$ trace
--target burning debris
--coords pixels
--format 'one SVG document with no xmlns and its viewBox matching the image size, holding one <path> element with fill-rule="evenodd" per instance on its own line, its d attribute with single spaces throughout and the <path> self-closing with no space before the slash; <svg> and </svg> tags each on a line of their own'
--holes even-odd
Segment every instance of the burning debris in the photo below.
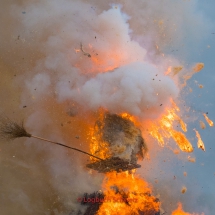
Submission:
<svg viewBox="0 0 215 215">
<path fill-rule="evenodd" d="M 184 185 L 181 190 L 182 195 L 183 194 L 186 193 L 187 189 Z"/>
<path fill-rule="evenodd" d="M 83 50 L 83 46 L 81 42 L 80 44 L 80 49 L 83 54 L 84 55 L 90 58 L 91 56 L 91 55 Z"/>
<path fill-rule="evenodd" d="M 209 119 L 207 115 L 204 113 L 203 112 L 203 117 L 204 115 L 205 119 L 209 125 L 209 126 L 213 127 L 211 126 L 215 126 L 214 125 L 213 121 Z"/>
<path fill-rule="evenodd" d="M 112 171 L 117 171 L 117 172 L 130 170 L 134 169 L 139 168 L 142 166 L 138 164 L 129 163 L 128 161 L 121 159 L 118 157 L 110 157 L 112 158 L 108 158 L 105 160 L 99 161 L 85 165 L 89 168 L 96 170 L 101 173 L 104 173 Z"/>
<path fill-rule="evenodd" d="M 198 148 L 203 149 L 201 150 L 205 151 L 205 147 L 203 142 L 199 133 L 196 129 L 192 129 L 195 131 L 196 135 L 196 136 L 198 140 L 197 144 Z"/>
<path fill-rule="evenodd" d="M 106 113 L 96 122 L 95 126 L 94 137 L 92 145 L 92 154 L 101 157 L 105 160 L 88 164 L 87 163 L 87 167 L 91 168 L 100 172 L 117 171 L 123 171 L 135 169 L 141 167 L 137 163 L 137 158 L 143 159 L 147 150 L 146 145 L 142 137 L 140 129 L 136 127 L 132 121 L 119 115 Z"/>
</svg>

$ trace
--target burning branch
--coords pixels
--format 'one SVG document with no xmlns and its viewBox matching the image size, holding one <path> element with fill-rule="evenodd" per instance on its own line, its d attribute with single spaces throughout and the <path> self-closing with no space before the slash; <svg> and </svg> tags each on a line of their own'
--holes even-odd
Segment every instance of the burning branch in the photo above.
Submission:
<svg viewBox="0 0 215 215">
<path fill-rule="evenodd" d="M 100 158 L 91 154 L 76 148 L 65 145 L 64 144 L 53 141 L 40 137 L 28 133 L 24 127 L 23 122 L 21 124 L 15 123 L 17 122 L 12 121 L 8 118 L 4 118 L 0 120 L 0 137 L 1 137 L 8 140 L 12 140 L 17 138 L 24 137 L 33 138 L 41 140 L 58 145 L 83 153 L 95 158 L 102 161 L 104 160 Z"/>
</svg>

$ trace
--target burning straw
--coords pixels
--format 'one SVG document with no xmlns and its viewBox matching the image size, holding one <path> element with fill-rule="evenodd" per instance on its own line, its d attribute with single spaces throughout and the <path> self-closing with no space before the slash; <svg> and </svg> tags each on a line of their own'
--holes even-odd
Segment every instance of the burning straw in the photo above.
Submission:
<svg viewBox="0 0 215 215">
<path fill-rule="evenodd" d="M 76 148 L 65 145 L 64 144 L 53 141 L 40 137 L 33 135 L 27 132 L 24 126 L 23 122 L 22 121 L 19 125 L 18 123 L 13 121 L 8 118 L 1 118 L 0 121 L 0 137 L 7 140 L 13 140 L 17 138 L 25 137 L 38 139 L 41 140 L 58 145 L 83 153 L 95 158 L 102 161 L 104 160 L 100 158 L 91 154 Z"/>
</svg>

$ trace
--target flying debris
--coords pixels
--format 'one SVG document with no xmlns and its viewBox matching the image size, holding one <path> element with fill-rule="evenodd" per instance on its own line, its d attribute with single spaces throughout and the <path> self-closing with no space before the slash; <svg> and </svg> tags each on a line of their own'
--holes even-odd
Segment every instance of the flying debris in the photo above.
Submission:
<svg viewBox="0 0 215 215">
<path fill-rule="evenodd" d="M 197 63 L 193 68 L 193 70 L 195 73 L 201 71 L 204 67 L 204 63 Z"/>
<path fill-rule="evenodd" d="M 196 158 L 191 158 L 193 157 L 188 156 L 188 161 L 194 163 L 196 162 Z"/>
<path fill-rule="evenodd" d="M 204 113 L 203 112 L 203 117 L 204 115 L 205 119 L 209 125 L 209 126 L 213 127 L 211 126 L 215 126 L 214 125 L 213 121 L 209 119 L 207 115 Z"/>
<path fill-rule="evenodd" d="M 199 122 L 200 124 L 201 129 L 205 129 L 206 127 L 205 123 L 201 121 Z"/>
<path fill-rule="evenodd" d="M 197 144 L 198 148 L 203 149 L 201 150 L 205 151 L 205 147 L 203 142 L 198 131 L 196 129 L 192 129 L 196 132 L 196 136 L 198 140 Z"/>
<path fill-rule="evenodd" d="M 173 69 L 173 76 L 177 75 L 183 68 L 182 66 L 177 66 L 179 67 L 173 67 L 172 71 Z"/>
<path fill-rule="evenodd" d="M 181 190 L 182 195 L 183 194 L 186 193 L 187 189 L 184 185 Z"/>
<path fill-rule="evenodd" d="M 191 73 L 188 74 L 183 76 L 184 82 L 182 85 L 182 87 L 186 86 L 186 82 L 190 79 L 191 79 L 194 74 L 201 71 L 204 67 L 204 63 L 197 63 L 193 68 Z M 199 88 L 201 88 L 204 86 L 202 85 L 203 86 Z"/>
<path fill-rule="evenodd" d="M 83 54 L 88 57 L 89 57 L 90 59 L 91 55 L 83 50 L 83 46 L 81 42 L 80 44 L 80 48 Z"/>
</svg>

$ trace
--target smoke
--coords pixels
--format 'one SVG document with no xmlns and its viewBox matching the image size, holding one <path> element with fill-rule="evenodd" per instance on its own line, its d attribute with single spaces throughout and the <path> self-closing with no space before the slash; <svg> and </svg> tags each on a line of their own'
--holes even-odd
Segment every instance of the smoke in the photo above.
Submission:
<svg viewBox="0 0 215 215">
<path fill-rule="evenodd" d="M 163 109 L 162 105 L 168 106 L 170 102 L 170 98 L 176 98 L 179 91 L 173 81 L 169 77 L 162 75 L 156 67 L 146 63 L 136 62 L 116 69 L 112 72 L 101 73 L 88 80 L 82 85 L 81 85 L 77 92 L 77 88 L 72 88 L 73 83 L 67 84 L 68 81 L 59 81 L 57 90 L 60 101 L 67 99 L 73 100 L 83 106 L 86 105 L 88 109 L 96 110 L 100 107 L 103 107 L 114 113 L 118 113 L 127 112 L 133 115 L 146 118 L 145 119 L 159 116 Z"/>
<path fill-rule="evenodd" d="M 181 66 L 181 62 L 173 56 L 167 55 L 164 51 L 181 47 L 184 39 L 190 40 L 195 37 L 194 42 L 203 37 L 210 25 L 205 25 L 204 17 L 195 10 L 195 2 L 165 0 L 161 2 L 143 1 L 138 0 L 132 1 L 108 1 L 71 1 L 67 0 L 39 1 L 11 1 L 3 2 L 0 15 L 2 22 L 0 26 L 1 51 L 1 89 L 0 96 L 4 102 L 1 107 L 1 111 L 19 119 L 25 117 L 27 128 L 35 134 L 77 146 L 85 150 L 89 150 L 87 133 L 89 128 L 93 123 L 93 113 L 102 107 L 109 110 L 113 113 L 127 112 L 144 120 L 157 118 L 170 104 L 170 98 L 177 99 L 180 93 L 178 76 L 171 77 L 163 75 L 169 66 Z M 9 184 L 4 188 L 5 202 L 1 207 L 5 213 L 15 212 L 17 208 L 21 210 L 23 214 L 32 214 L 36 211 L 40 214 L 68 214 L 73 210 L 78 210 L 77 198 L 81 193 L 94 191 L 99 189 L 101 177 L 91 176 L 84 167 L 86 163 L 85 157 L 74 154 L 72 156 L 67 152 L 58 148 L 28 140 L 20 140 L 11 146 L 3 143 L 4 156 L 0 158 L 10 167 L 3 167 L 3 181 L 10 180 Z M 21 171 L 27 179 L 24 184 Z M 16 159 L 11 158 L 16 151 Z M 185 45 L 181 52 L 187 51 Z M 13 197 L 9 196 L 15 189 Z M 18 171 L 14 173 L 14 166 Z M 8 203 L 14 207 L 9 208 Z"/>
</svg>

